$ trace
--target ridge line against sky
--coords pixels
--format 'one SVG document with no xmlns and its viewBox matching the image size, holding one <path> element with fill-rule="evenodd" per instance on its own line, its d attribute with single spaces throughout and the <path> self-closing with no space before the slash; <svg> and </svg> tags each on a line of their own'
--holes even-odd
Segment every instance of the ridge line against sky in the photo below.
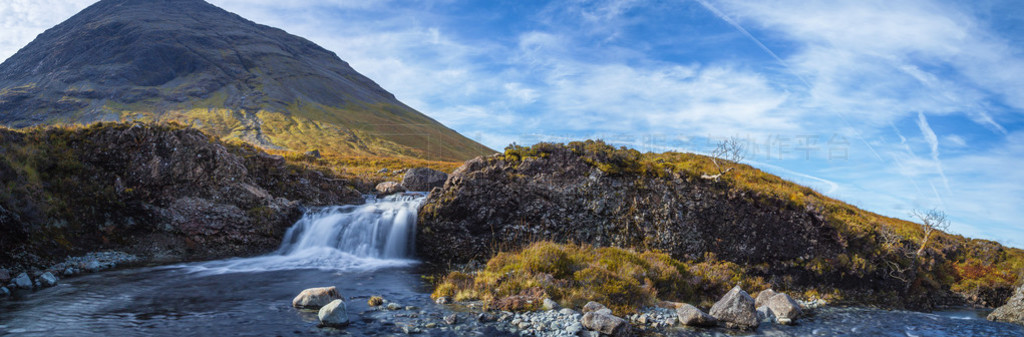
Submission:
<svg viewBox="0 0 1024 337">
<path fill-rule="evenodd" d="M 952 216 L 952 232 L 1024 248 L 1024 210 L 1018 206 L 1024 198 L 1024 113 L 1024 9 L 1010 1 L 837 1 L 833 2 L 705 0 L 668 2 L 563 0 L 542 3 L 498 1 L 211 0 L 213 4 L 262 24 L 280 28 L 323 45 L 408 104 L 459 132 L 498 150 L 513 142 L 520 144 L 598 138 L 643 150 L 706 152 L 714 139 L 738 135 L 747 142 L 750 164 L 871 211 L 906 219 L 911 208 L 941 207 Z M 35 36 L 94 2 L 87 0 L 10 0 L 0 5 L 4 32 L 0 34 L 0 58 L 6 59 Z"/>
</svg>

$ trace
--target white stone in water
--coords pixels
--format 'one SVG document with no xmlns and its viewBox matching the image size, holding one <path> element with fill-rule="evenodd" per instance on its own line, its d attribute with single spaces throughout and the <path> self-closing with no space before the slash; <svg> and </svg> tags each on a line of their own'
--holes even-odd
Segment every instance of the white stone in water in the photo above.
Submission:
<svg viewBox="0 0 1024 337">
<path fill-rule="evenodd" d="M 45 273 L 39 276 L 38 280 L 43 287 L 52 287 L 56 285 L 58 281 L 56 277 L 49 272 L 45 272 Z"/>
<path fill-rule="evenodd" d="M 14 286 L 21 289 L 32 289 L 32 281 L 26 273 L 21 273 L 11 281 Z"/>
<path fill-rule="evenodd" d="M 340 299 L 337 299 L 320 308 L 318 315 L 322 325 L 326 326 L 337 327 L 347 326 L 349 322 L 344 302 Z"/>
</svg>

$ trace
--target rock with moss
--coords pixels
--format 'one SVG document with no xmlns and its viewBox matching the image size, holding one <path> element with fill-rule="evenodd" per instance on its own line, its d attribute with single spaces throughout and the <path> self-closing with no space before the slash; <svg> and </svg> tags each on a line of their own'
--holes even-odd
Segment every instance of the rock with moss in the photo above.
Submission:
<svg viewBox="0 0 1024 337">
<path fill-rule="evenodd" d="M 342 298 L 334 286 L 329 287 L 311 288 L 304 290 L 293 299 L 292 306 L 296 308 L 309 309 L 318 309 L 332 302 L 332 301 L 342 299 Z"/>
<path fill-rule="evenodd" d="M 1015 290 L 1014 295 L 1007 300 L 1006 304 L 998 308 L 987 316 L 988 320 L 1014 323 L 1024 325 L 1024 283 Z"/>
<path fill-rule="evenodd" d="M 755 302 L 754 299 L 737 285 L 711 307 L 710 314 L 727 327 L 744 330 L 754 330 L 759 326 L 759 322 L 757 312 L 754 306 Z"/>
</svg>

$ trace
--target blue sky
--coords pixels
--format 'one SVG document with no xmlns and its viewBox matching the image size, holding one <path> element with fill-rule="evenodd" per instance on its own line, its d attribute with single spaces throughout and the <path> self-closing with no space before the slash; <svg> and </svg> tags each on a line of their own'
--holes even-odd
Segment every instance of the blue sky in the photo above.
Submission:
<svg viewBox="0 0 1024 337">
<path fill-rule="evenodd" d="M 743 1 L 721 0 L 661 1 L 530 1 L 210 0 L 214 4 L 255 21 L 301 35 L 329 49 L 413 107 L 472 138 L 498 150 L 509 144 L 596 138 L 648 151 L 708 152 L 714 139 L 739 136 L 748 145 L 748 163 L 871 211 L 906 219 L 911 209 L 939 207 L 952 216 L 951 232 L 1024 247 L 1024 130 L 1024 8 L 1011 1 Z M 0 4 L 0 60 L 11 55 L 37 35 L 93 2 L 74 0 L 7 0 Z"/>
</svg>

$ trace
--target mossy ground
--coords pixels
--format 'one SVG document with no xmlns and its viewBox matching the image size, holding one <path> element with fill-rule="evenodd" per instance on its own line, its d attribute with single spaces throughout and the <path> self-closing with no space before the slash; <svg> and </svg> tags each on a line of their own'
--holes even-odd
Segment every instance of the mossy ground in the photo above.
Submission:
<svg viewBox="0 0 1024 337">
<path fill-rule="evenodd" d="M 731 287 L 739 283 L 749 291 L 760 291 L 767 287 L 762 278 L 744 278 L 738 265 L 709 258 L 703 262 L 683 262 L 672 258 L 667 254 L 655 251 L 640 252 L 628 249 L 557 243 L 543 241 L 534 243 L 519 251 L 501 253 L 490 259 L 482 270 L 467 273 L 456 271 L 445 276 L 432 294 L 433 298 L 448 296 L 457 301 L 480 300 L 491 303 L 533 288 L 542 288 L 548 297 L 567 307 L 579 308 L 589 301 L 596 301 L 609 307 L 617 314 L 631 313 L 644 306 L 653 305 L 660 300 L 694 303 L 708 307 Z"/>
</svg>

